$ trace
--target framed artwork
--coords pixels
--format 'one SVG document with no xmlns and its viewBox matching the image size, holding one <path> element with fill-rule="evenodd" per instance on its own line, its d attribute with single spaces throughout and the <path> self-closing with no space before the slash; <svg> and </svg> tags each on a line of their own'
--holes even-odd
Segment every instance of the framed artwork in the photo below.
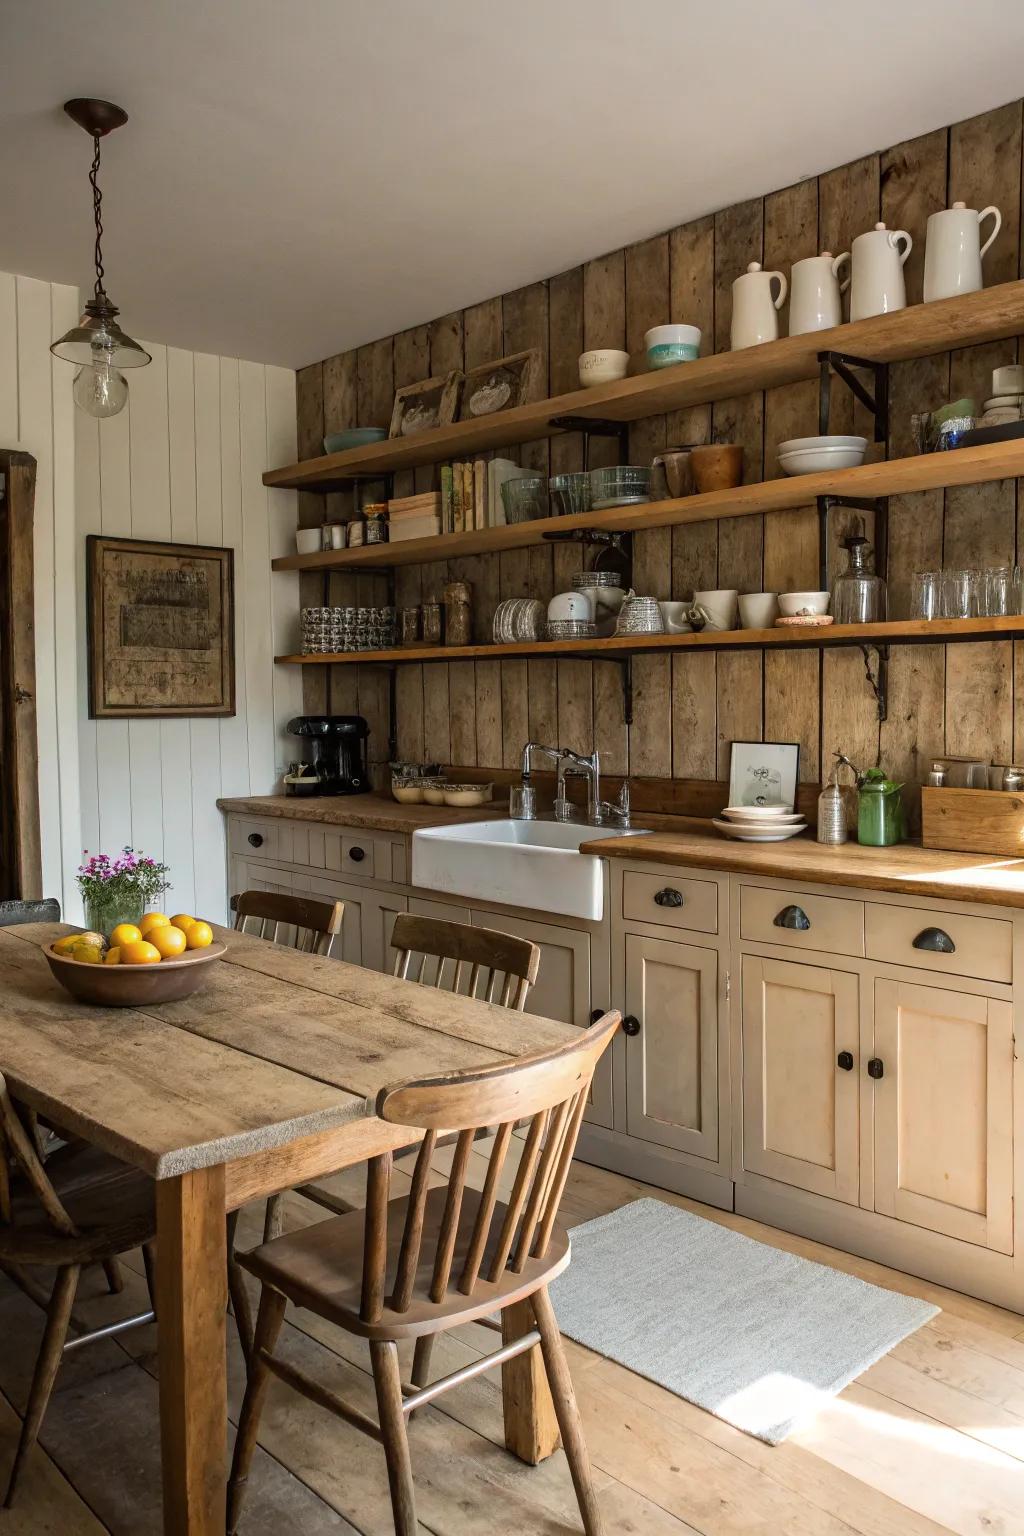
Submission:
<svg viewBox="0 0 1024 1536">
<path fill-rule="evenodd" d="M 512 409 L 529 401 L 533 387 L 539 376 L 541 357 L 539 349 L 533 348 L 492 362 L 467 372 L 463 381 L 459 414 L 459 421 L 471 420 L 498 412 Z"/>
<path fill-rule="evenodd" d="M 463 376 L 459 371 L 453 370 L 444 376 L 430 379 L 402 387 L 396 391 L 388 438 L 410 436 L 440 426 L 449 425 L 454 421 L 460 386 Z"/>
<path fill-rule="evenodd" d="M 733 806 L 750 806 L 787 804 L 791 809 L 795 806 L 798 782 L 799 743 L 746 742 L 736 741 L 731 744 L 729 804 Z"/>
<path fill-rule="evenodd" d="M 86 593 L 90 716 L 94 718 L 132 718 L 190 716 L 230 716 L 235 714 L 233 553 L 231 549 L 90 535 L 87 539 Z"/>
</svg>

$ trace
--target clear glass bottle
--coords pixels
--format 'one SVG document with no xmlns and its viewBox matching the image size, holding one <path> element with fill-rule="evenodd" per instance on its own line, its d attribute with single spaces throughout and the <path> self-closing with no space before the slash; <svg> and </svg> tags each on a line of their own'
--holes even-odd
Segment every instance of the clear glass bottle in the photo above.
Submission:
<svg viewBox="0 0 1024 1536">
<path fill-rule="evenodd" d="M 884 620 L 886 616 L 886 588 L 884 580 L 873 571 L 871 559 L 872 552 L 866 538 L 860 534 L 853 534 L 842 540 L 843 546 L 847 551 L 847 567 L 836 579 L 833 590 L 831 610 L 836 624 L 870 623 Z"/>
</svg>

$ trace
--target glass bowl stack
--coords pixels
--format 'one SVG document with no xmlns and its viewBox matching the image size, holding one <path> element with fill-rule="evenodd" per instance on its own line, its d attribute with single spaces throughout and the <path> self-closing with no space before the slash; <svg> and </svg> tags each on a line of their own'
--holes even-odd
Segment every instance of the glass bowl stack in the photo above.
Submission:
<svg viewBox="0 0 1024 1536">
<path fill-rule="evenodd" d="M 389 649 L 395 644 L 395 609 L 389 606 L 379 607 L 303 607 L 301 618 L 302 654 L 335 654 L 345 652 Z"/>
<path fill-rule="evenodd" d="M 650 500 L 651 466 L 616 466 L 591 470 L 589 473 L 593 511 L 624 505 L 645 503 Z"/>
</svg>

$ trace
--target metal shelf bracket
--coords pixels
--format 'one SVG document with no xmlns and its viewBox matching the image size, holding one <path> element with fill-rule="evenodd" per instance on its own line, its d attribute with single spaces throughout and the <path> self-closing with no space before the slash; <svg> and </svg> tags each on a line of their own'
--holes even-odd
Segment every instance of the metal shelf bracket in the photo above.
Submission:
<svg viewBox="0 0 1024 1536">
<path fill-rule="evenodd" d="M 819 434 L 828 435 L 829 425 L 832 373 L 838 376 L 857 398 L 874 415 L 874 438 L 876 442 L 886 442 L 888 430 L 888 364 L 832 351 L 822 351 L 817 354 L 819 366 Z M 874 376 L 874 390 L 872 394 L 852 369 L 866 370 Z"/>
<path fill-rule="evenodd" d="M 623 722 L 628 727 L 633 725 L 633 689 L 632 658 L 628 657 L 620 662 L 622 678 L 623 706 Z"/>
<path fill-rule="evenodd" d="M 592 436 L 616 437 L 619 441 L 620 449 L 625 450 L 629 423 L 604 419 L 579 416 L 568 414 L 550 418 L 550 425 L 566 432 L 581 432 L 584 438 L 584 470 L 590 470 L 590 441 Z"/>
</svg>

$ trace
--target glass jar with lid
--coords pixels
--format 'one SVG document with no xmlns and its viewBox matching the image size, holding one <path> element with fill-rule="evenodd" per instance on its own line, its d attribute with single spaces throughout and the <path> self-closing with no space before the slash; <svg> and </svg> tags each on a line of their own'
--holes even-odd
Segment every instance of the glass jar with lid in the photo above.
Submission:
<svg viewBox="0 0 1024 1536">
<path fill-rule="evenodd" d="M 886 616 L 886 585 L 883 579 L 875 573 L 872 563 L 872 549 L 863 534 L 849 535 L 842 543 L 847 552 L 847 568 L 837 577 L 833 588 L 831 609 L 836 624 L 855 624 L 883 621 Z"/>
</svg>

